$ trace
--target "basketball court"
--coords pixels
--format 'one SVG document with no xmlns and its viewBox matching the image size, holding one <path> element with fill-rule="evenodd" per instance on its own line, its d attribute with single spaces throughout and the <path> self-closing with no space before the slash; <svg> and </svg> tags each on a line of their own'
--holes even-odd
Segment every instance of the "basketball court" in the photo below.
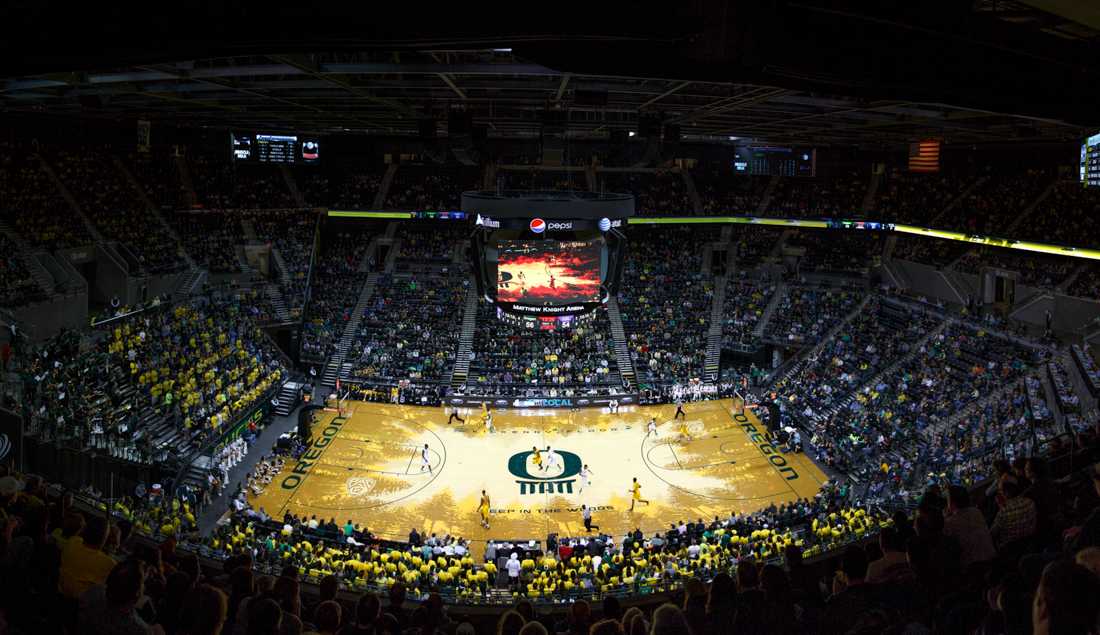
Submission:
<svg viewBox="0 0 1100 635">
<path fill-rule="evenodd" d="M 543 540 L 550 533 L 573 537 L 585 534 L 579 506 L 592 507 L 594 523 L 604 532 L 618 535 L 638 527 L 649 535 L 681 520 L 712 519 L 814 495 L 827 476 L 804 454 L 783 454 L 762 436 L 764 427 L 754 413 L 737 414 L 731 399 L 687 404 L 687 419 L 672 420 L 676 406 L 621 408 L 618 414 L 596 409 L 495 410 L 493 417 L 495 432 L 485 431 L 479 410 L 463 413 L 466 423 L 449 425 L 443 409 L 353 402 L 342 416 L 325 413 L 313 428 L 315 445 L 297 462 L 289 461 L 277 478 L 250 502 L 276 518 L 285 512 L 360 524 L 382 538 L 404 540 L 413 526 L 423 532 L 463 536 L 481 545 L 487 538 Z M 490 529 L 482 528 L 477 510 L 482 490 L 491 497 Z M 641 497 L 650 501 L 631 510 L 631 481 L 635 476 L 641 485 Z M 656 436 L 646 434 L 651 416 L 659 423 Z M 592 473 L 587 485 L 579 472 L 586 464 Z M 683 438 L 679 431 L 683 422 L 692 438 Z M 532 450 L 538 447 L 541 466 Z"/>
</svg>

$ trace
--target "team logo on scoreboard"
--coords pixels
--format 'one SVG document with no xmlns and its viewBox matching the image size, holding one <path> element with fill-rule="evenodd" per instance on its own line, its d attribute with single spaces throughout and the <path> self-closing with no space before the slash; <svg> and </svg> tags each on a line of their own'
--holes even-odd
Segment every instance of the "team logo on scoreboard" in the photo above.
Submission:
<svg viewBox="0 0 1100 635">
<path fill-rule="evenodd" d="M 520 452 L 511 456 L 508 462 L 508 470 L 516 479 L 521 495 L 541 493 L 573 493 L 573 485 L 576 481 L 575 477 L 581 472 L 582 462 L 579 456 L 572 452 L 557 450 L 548 450 L 541 451 L 537 463 L 533 451 Z"/>
<path fill-rule="evenodd" d="M 539 218 L 535 218 L 530 221 L 530 229 L 533 233 L 540 234 L 544 232 L 546 228 L 546 223 L 543 219 Z"/>
</svg>

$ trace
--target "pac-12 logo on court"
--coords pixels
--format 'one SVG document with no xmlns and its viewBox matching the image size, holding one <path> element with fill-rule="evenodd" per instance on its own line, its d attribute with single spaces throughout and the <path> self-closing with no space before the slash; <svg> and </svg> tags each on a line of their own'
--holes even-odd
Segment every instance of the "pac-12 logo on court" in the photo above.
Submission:
<svg viewBox="0 0 1100 635">
<path fill-rule="evenodd" d="M 575 477 L 581 472 L 582 462 L 579 456 L 571 452 L 554 449 L 553 454 L 561 460 L 556 460 L 547 453 L 541 453 L 542 466 L 534 465 L 532 451 L 521 452 L 510 456 L 508 463 L 508 471 L 517 478 L 521 494 L 552 493 L 573 493 L 573 485 L 576 481 Z"/>
<path fill-rule="evenodd" d="M 543 219 L 539 218 L 535 218 L 530 221 L 530 229 L 533 233 L 540 234 L 544 232 L 546 228 L 546 223 Z"/>
</svg>

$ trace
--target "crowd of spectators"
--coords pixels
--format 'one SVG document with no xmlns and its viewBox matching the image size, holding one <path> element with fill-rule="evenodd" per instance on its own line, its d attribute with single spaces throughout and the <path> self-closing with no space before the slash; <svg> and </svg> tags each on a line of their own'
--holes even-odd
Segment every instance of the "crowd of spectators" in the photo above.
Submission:
<svg viewBox="0 0 1100 635">
<path fill-rule="evenodd" d="M 179 170 L 175 164 L 176 158 L 170 155 L 157 153 L 130 152 L 126 158 L 126 164 L 149 199 L 158 209 L 169 211 L 186 209 L 190 207 L 187 191 L 179 176 Z"/>
<path fill-rule="evenodd" d="M 242 271 L 238 251 L 245 241 L 239 213 L 216 210 L 184 210 L 166 214 L 182 242 L 183 246 L 196 264 L 212 273 L 237 273 Z"/>
<path fill-rule="evenodd" d="M 46 299 L 48 295 L 28 269 L 18 246 L 4 234 L 0 232 L 0 306 L 9 307 L 18 307 Z"/>
<path fill-rule="evenodd" d="M 233 162 L 228 158 L 215 157 L 198 154 L 190 156 L 188 164 L 198 206 L 208 209 L 226 210 L 245 209 L 280 209 L 296 207 L 296 204 L 278 165 L 245 165 Z"/>
<path fill-rule="evenodd" d="M 852 274 L 866 274 L 872 266 L 881 260 L 884 239 L 881 233 L 855 230 L 845 232 L 839 231 L 828 231 L 823 233 L 819 230 L 813 232 L 803 231 L 797 232 L 788 238 L 786 244 L 792 247 L 802 248 L 804 252 L 799 261 L 799 271 L 804 272 L 814 272 Z"/>
<path fill-rule="evenodd" d="M 978 273 L 986 266 L 998 268 L 1019 273 L 1019 282 L 1023 284 L 1053 288 L 1063 283 L 1080 263 L 1078 259 L 1034 253 L 1024 253 L 1008 249 L 982 246 L 969 252 L 954 265 L 957 270 L 974 274 Z"/>
<path fill-rule="evenodd" d="M 732 246 L 731 253 L 737 263 L 746 267 L 754 267 L 771 254 L 782 235 L 782 230 L 768 227 L 745 225 L 734 225 L 731 237 Z"/>
<path fill-rule="evenodd" d="M 853 171 L 831 177 L 781 177 L 769 202 L 767 214 L 783 217 L 815 217 L 848 218 L 859 215 L 869 184 L 869 177 Z"/>
<path fill-rule="evenodd" d="M 285 372 L 274 349 L 252 323 L 239 295 L 217 295 L 177 305 L 155 305 L 110 324 L 104 336 L 86 340 L 73 331 L 63 331 L 28 356 L 21 372 L 29 428 L 48 439 L 59 439 L 106 450 L 113 454 L 147 462 L 156 458 L 156 447 L 146 426 L 165 420 L 182 435 L 183 442 L 170 450 L 181 452 L 189 445 L 196 447 L 229 424 L 265 394 Z"/>
<path fill-rule="evenodd" d="M 1084 247 L 1100 243 L 1100 194 L 1095 187 L 1085 187 L 1076 180 L 1059 182 L 1043 201 L 1042 200 L 1013 233 L 1012 238 L 1071 246 Z"/>
<path fill-rule="evenodd" d="M 525 170 L 513 170 L 499 169 L 497 173 L 497 184 L 501 189 L 510 190 L 555 190 L 588 191 L 588 187 L 585 172 L 580 170 L 529 169 Z"/>
<path fill-rule="evenodd" d="M 885 222 L 929 226 L 931 221 L 965 190 L 969 180 L 958 175 L 946 173 L 930 174 L 913 173 L 894 168 L 880 184 L 871 208 L 867 213 L 868 218 Z"/>
<path fill-rule="evenodd" d="M 350 319 L 367 275 L 360 272 L 371 241 L 380 226 L 370 223 L 336 229 L 321 237 L 321 253 L 315 266 L 306 320 L 303 326 L 301 354 L 305 357 L 320 361 L 332 353 L 346 323 Z"/>
<path fill-rule="evenodd" d="M 692 171 L 692 175 L 702 206 L 702 215 L 755 215 L 771 177 L 736 174 L 729 164 L 719 164 L 711 167 L 702 167 Z"/>
<path fill-rule="evenodd" d="M 969 243 L 913 236 L 898 236 L 892 254 L 892 258 L 914 261 L 931 265 L 937 268 L 942 268 L 954 262 L 970 249 Z"/>
<path fill-rule="evenodd" d="M 459 210 L 461 206 L 461 195 L 463 191 L 471 190 L 477 188 L 479 175 L 476 168 L 453 168 L 438 166 L 399 165 L 387 192 L 384 207 L 388 209 L 435 210 L 440 211 Z"/>
<path fill-rule="evenodd" d="M 481 394 L 524 395 L 537 389 L 538 394 L 561 395 L 606 393 L 623 389 L 605 308 L 599 308 L 583 321 L 579 321 L 569 328 L 547 331 L 507 323 L 498 318 L 496 306 L 482 299 L 478 306 L 478 317 L 469 371 L 468 390 Z"/>
<path fill-rule="evenodd" d="M 310 272 L 313 262 L 318 220 L 317 211 L 310 209 L 244 211 L 241 218 L 250 222 L 258 239 L 277 249 L 285 266 L 285 272 L 275 272 L 277 283 L 281 291 L 291 318 L 296 320 L 301 318 L 310 282 Z"/>
<path fill-rule="evenodd" d="M 912 351 L 912 346 L 934 328 L 936 321 L 925 313 L 885 301 L 876 295 L 872 297 L 856 316 L 839 330 L 834 337 L 824 342 L 822 348 L 776 385 L 776 389 L 786 395 L 788 408 L 793 415 L 813 422 L 824 414 L 838 411 L 853 391 L 857 390 L 877 374 Z M 827 461 L 839 461 L 841 457 L 829 457 Z"/>
<path fill-rule="evenodd" d="M 1053 179 L 1052 175 L 1040 170 L 1030 170 L 1024 173 L 1012 175 L 1000 174 L 988 176 L 984 182 L 967 194 L 957 207 L 938 222 L 939 226 L 975 234 L 1003 236 L 1008 227 L 1025 208 L 1036 200 Z"/>
<path fill-rule="evenodd" d="M 688 194 L 683 175 L 678 171 L 660 169 L 652 172 L 622 172 L 598 171 L 597 176 L 601 191 L 618 193 L 622 192 L 635 194 L 635 213 L 639 215 L 657 215 L 670 216 L 695 215 L 695 207 Z"/>
<path fill-rule="evenodd" d="M 722 332 L 724 346 L 735 344 L 744 346 L 749 345 L 755 340 L 753 333 L 766 308 L 777 289 L 776 284 L 745 278 L 731 278 L 727 282 L 724 299 Z"/>
<path fill-rule="evenodd" d="M 326 165 L 301 167 L 293 172 L 296 185 L 308 205 L 312 207 L 327 207 L 332 209 L 359 210 L 371 209 L 382 182 L 385 166 L 377 165 L 350 165 L 332 166 Z"/>
<path fill-rule="evenodd" d="M 897 359 L 884 375 L 864 375 L 854 393 L 843 394 L 816 409 L 810 401 L 802 417 L 813 420 L 813 443 L 823 446 L 828 462 L 879 487 L 919 488 L 927 479 L 972 478 L 987 473 L 995 456 L 1011 455 L 1008 447 L 1024 447 L 1022 442 L 1013 446 L 1011 432 L 1027 431 L 1025 411 L 1033 411 L 1018 383 L 1035 359 L 1036 351 L 970 323 L 952 322 L 911 344 L 894 345 L 890 354 Z M 986 396 L 992 396 L 1005 389 L 1000 401 L 985 402 L 984 407 L 951 425 L 952 417 Z M 814 385 L 808 394 L 835 392 L 835 388 L 827 389 Z"/>
<path fill-rule="evenodd" d="M 619 300 L 624 330 L 637 376 L 641 385 L 649 387 L 703 376 L 713 290 L 709 279 L 701 273 L 703 236 L 694 227 L 635 228 L 631 231 Z"/>
<path fill-rule="evenodd" d="M 1067 293 L 1075 296 L 1091 298 L 1100 298 L 1100 268 L 1093 264 L 1089 264 L 1078 274 L 1068 286 Z"/>
<path fill-rule="evenodd" d="M 783 295 L 765 329 L 764 337 L 769 340 L 791 344 L 812 344 L 819 341 L 852 310 L 863 298 L 863 294 L 856 290 L 841 288 L 815 287 L 799 285 L 791 285 L 784 288 Z"/>
<path fill-rule="evenodd" d="M 41 165 L 35 148 L 27 144 L 0 141 L 0 209 L 3 213 L 3 221 L 8 222 L 31 245 L 49 250 L 88 245 L 93 242 L 91 235 L 82 220 L 74 211 Z"/>
<path fill-rule="evenodd" d="M 353 523 L 287 517 L 278 522 L 239 514 L 204 540 L 193 535 L 194 505 L 186 499 L 126 499 L 112 505 L 109 516 L 79 505 L 41 479 L 0 468 L 0 516 L 7 527 L 0 539 L 6 583 L 0 608 L 4 624 L 20 632 L 212 633 L 274 634 L 289 632 L 348 633 L 628 633 L 705 635 L 729 632 L 830 634 L 892 631 L 1090 633 L 1096 629 L 1100 542 L 1100 473 L 1090 464 L 1082 479 L 1065 486 L 1052 481 L 1046 462 L 1036 458 L 996 468 L 994 511 L 961 486 L 927 488 L 912 516 L 851 503 L 842 496 L 828 495 L 752 515 L 678 524 L 666 532 L 560 540 L 540 551 L 494 546 L 493 560 L 479 565 L 463 541 L 410 536 L 410 543 L 381 542 Z M 487 598 L 490 589 L 514 588 L 514 609 L 491 617 L 497 628 L 444 603 Z M 682 607 L 646 605 L 624 611 L 617 596 L 674 590 L 682 596 Z M 843 555 L 823 566 L 807 564 L 806 556 L 841 545 Z M 544 600 L 565 600 L 568 610 L 555 616 L 541 608 Z M 222 560 L 219 569 L 206 568 L 191 550 Z M 303 581 L 318 582 L 315 594 L 304 594 Z M 149 547 L 142 534 L 163 542 Z M 595 611 L 587 602 L 603 600 Z"/>
<path fill-rule="evenodd" d="M 353 379 L 377 383 L 394 384 L 404 379 L 419 382 L 438 382 L 446 377 L 453 365 L 462 327 L 462 316 L 469 279 L 464 270 L 448 274 L 434 275 L 401 275 L 383 274 L 378 281 L 362 319 L 348 361 L 352 362 Z"/>
<path fill-rule="evenodd" d="M 124 174 L 116 165 L 110 154 L 110 148 L 83 147 L 76 149 L 58 149 L 50 157 L 57 175 L 68 188 L 87 216 L 106 239 L 121 242 L 137 259 L 139 268 L 148 273 L 159 274 L 182 270 L 184 266 L 177 244 L 159 218 L 151 213 Z"/>
<path fill-rule="evenodd" d="M 422 223 L 402 223 L 399 236 L 400 240 L 396 262 L 398 269 L 439 269 L 444 267 L 451 268 L 451 263 L 454 259 L 455 250 L 462 241 L 469 238 L 472 231 L 468 223 L 443 221 L 439 222 L 427 221 Z"/>
</svg>

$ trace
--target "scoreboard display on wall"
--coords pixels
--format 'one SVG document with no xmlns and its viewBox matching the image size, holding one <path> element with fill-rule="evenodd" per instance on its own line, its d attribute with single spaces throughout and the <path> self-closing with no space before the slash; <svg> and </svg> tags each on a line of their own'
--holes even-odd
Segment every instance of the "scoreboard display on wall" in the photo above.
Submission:
<svg viewBox="0 0 1100 635">
<path fill-rule="evenodd" d="M 231 136 L 231 152 L 234 160 L 246 162 L 282 164 L 313 164 L 320 162 L 320 142 L 318 138 L 283 134 L 245 134 L 233 132 Z"/>
<path fill-rule="evenodd" d="M 1080 179 L 1083 185 L 1088 186 L 1095 186 L 1100 185 L 1100 133 L 1087 138 L 1081 147 L 1080 154 Z"/>
<path fill-rule="evenodd" d="M 760 176 L 811 177 L 816 176 L 816 149 L 778 146 L 737 146 L 735 150 L 733 165 L 735 173 Z"/>
</svg>

